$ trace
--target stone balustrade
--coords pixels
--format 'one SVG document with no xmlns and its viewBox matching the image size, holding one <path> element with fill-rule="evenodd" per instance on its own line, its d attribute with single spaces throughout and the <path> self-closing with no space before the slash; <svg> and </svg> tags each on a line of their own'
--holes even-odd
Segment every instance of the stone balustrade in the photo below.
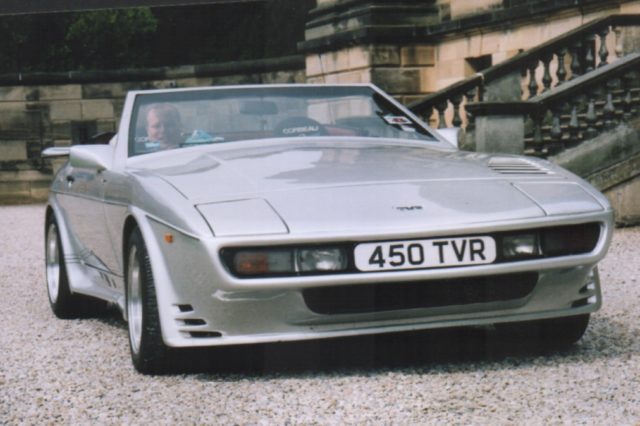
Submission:
<svg viewBox="0 0 640 426">
<path fill-rule="evenodd" d="M 592 139 L 604 131 L 613 129 L 622 122 L 626 122 L 638 115 L 640 102 L 640 53 L 633 53 L 612 64 L 604 65 L 591 73 L 577 77 L 552 91 L 548 91 L 528 99 L 532 107 L 529 116 L 532 123 L 530 134 L 525 140 L 525 152 L 533 155 L 544 156 L 554 155 L 566 148 L 574 147 L 584 140 Z"/>
<path fill-rule="evenodd" d="M 619 60 L 629 53 L 640 50 L 638 36 L 628 36 L 630 30 L 636 30 L 640 25 L 640 15 L 612 15 L 595 20 L 538 46 L 521 53 L 511 58 L 409 105 L 411 109 L 426 120 L 435 119 L 439 128 L 473 126 L 474 122 L 465 106 L 468 102 L 514 102 L 531 99 L 550 91 L 597 69 Z"/>
<path fill-rule="evenodd" d="M 590 73 L 575 78 L 552 90 L 547 91 L 526 100 L 506 102 L 475 102 L 465 105 L 469 115 L 473 117 L 473 125 L 467 126 L 467 138 L 474 141 L 479 151 L 522 153 L 543 157 L 554 155 L 567 148 L 575 147 L 583 141 L 591 139 L 640 115 L 640 53 L 633 53 L 611 64 L 605 65 Z"/>
</svg>

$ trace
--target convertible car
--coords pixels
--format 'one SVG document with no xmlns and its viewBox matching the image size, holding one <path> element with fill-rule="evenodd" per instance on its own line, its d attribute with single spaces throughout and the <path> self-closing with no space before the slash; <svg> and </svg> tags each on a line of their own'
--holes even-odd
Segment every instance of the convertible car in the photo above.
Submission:
<svg viewBox="0 0 640 426">
<path fill-rule="evenodd" d="M 602 303 L 596 263 L 605 256 L 612 233 L 613 212 L 605 197 L 583 180 L 544 160 L 509 155 L 462 152 L 385 93 L 371 85 L 260 85 L 136 91 L 127 95 L 118 133 L 107 144 L 48 149 L 46 156 L 69 156 L 52 183 L 45 224 L 46 279 L 51 308 L 59 318 L 76 317 L 99 307 L 95 299 L 120 307 L 127 324 L 133 365 L 142 373 L 157 373 L 173 368 L 179 348 L 303 340 L 459 326 L 533 324 L 542 338 L 566 345 L 576 342 L 586 330 L 590 316 Z"/>
</svg>

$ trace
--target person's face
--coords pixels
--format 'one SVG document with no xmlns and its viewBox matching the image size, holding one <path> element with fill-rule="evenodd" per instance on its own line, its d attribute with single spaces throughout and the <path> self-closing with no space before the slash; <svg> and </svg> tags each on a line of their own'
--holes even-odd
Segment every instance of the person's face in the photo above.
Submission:
<svg viewBox="0 0 640 426">
<path fill-rule="evenodd" d="M 179 123 L 168 114 L 160 114 L 154 110 L 150 110 L 147 116 L 147 131 L 149 139 L 160 142 L 165 147 L 178 143 L 180 134 Z"/>
</svg>

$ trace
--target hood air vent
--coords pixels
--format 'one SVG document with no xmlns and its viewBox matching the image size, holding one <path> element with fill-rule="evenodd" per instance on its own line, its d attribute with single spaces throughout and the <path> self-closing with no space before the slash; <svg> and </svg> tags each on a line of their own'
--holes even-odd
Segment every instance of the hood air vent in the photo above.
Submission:
<svg viewBox="0 0 640 426">
<path fill-rule="evenodd" d="M 492 158 L 489 162 L 488 166 L 494 171 L 501 174 L 516 175 L 537 175 L 552 174 L 549 170 L 533 162 L 522 159 L 514 158 Z"/>
</svg>

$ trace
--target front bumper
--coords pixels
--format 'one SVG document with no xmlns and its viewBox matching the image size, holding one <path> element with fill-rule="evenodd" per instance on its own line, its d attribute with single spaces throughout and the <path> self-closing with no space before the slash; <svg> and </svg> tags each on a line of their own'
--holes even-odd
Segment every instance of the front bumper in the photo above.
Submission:
<svg viewBox="0 0 640 426">
<path fill-rule="evenodd" d="M 604 221 L 600 240 L 592 253 L 511 263 L 472 266 L 434 270 L 400 271 L 321 276 L 241 280 L 233 277 L 223 268 L 218 255 L 220 248 L 225 242 L 218 239 L 199 239 L 180 234 L 171 245 L 162 244 L 159 237 L 151 242 L 152 264 L 156 286 L 164 341 L 170 347 L 214 346 L 289 341 L 384 333 L 446 327 L 500 323 L 577 315 L 596 311 L 601 305 L 601 294 L 596 264 L 604 256 L 611 237 L 610 221 Z M 403 285 L 410 282 L 450 279 L 464 279 L 470 282 L 492 276 L 507 277 L 525 273 L 535 274 L 537 278 L 531 291 L 505 299 L 472 301 L 441 306 L 432 306 L 319 313 L 317 308 L 312 309 L 304 297 L 305 289 L 322 289 L 336 286 Z M 176 231 L 161 223 L 151 220 L 149 231 L 156 236 Z M 593 217 L 583 219 L 593 221 Z"/>
<path fill-rule="evenodd" d="M 213 294 L 209 300 L 195 301 L 186 312 L 175 306 L 173 317 L 174 327 L 166 342 L 169 346 L 209 346 L 288 341 L 337 337 L 470 325 L 480 325 L 577 315 L 596 311 L 601 305 L 601 292 L 596 268 L 579 267 L 570 269 L 547 271 L 541 274 L 533 291 L 525 297 L 506 301 L 375 312 L 324 315 L 312 312 L 306 304 L 301 291 L 290 290 L 245 294 L 227 293 L 219 291 Z"/>
</svg>

